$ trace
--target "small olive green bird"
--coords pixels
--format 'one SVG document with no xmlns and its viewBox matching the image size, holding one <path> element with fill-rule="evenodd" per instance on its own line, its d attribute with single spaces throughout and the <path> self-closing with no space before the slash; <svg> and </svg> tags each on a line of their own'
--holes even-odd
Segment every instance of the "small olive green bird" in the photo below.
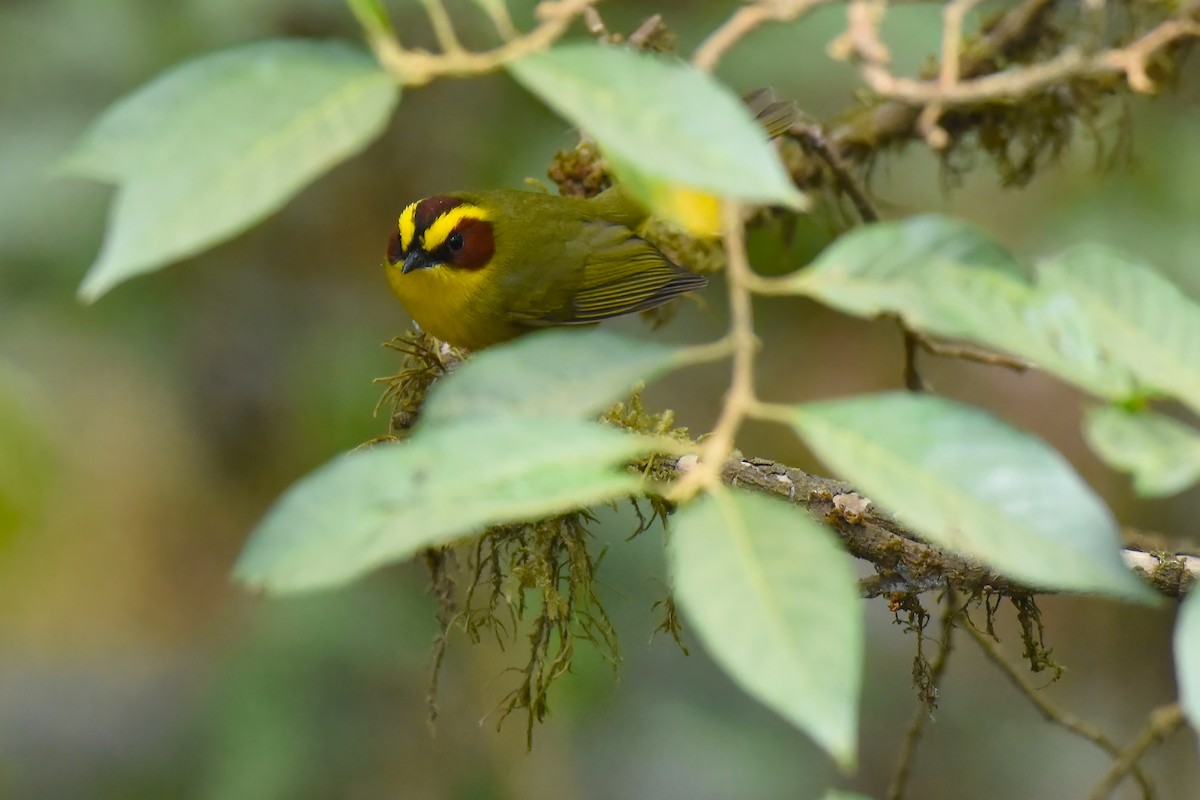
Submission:
<svg viewBox="0 0 1200 800">
<path fill-rule="evenodd" d="M 636 233 L 648 213 L 618 186 L 587 200 L 526 191 L 498 190 L 453 193 L 428 197 L 405 207 L 388 244 L 386 270 L 391 287 L 418 325 L 435 337 L 461 348 L 479 349 L 546 326 L 590 324 L 613 317 L 654 308 L 682 294 L 706 286 L 707 278 L 682 269 Z M 790 129 L 800 112 L 792 102 L 777 102 L 771 89 L 759 89 L 743 98 L 769 138 Z"/>
<path fill-rule="evenodd" d="M 386 272 L 392 289 L 417 323 L 430 334 L 457 347 L 477 350 L 541 327 L 589 324 L 608 318 L 654 308 L 683 293 L 706 286 L 706 278 L 678 267 L 634 231 L 646 219 L 646 212 L 617 187 L 588 200 L 525 191 L 495 190 L 438 195 L 407 205 L 388 244 Z"/>
</svg>

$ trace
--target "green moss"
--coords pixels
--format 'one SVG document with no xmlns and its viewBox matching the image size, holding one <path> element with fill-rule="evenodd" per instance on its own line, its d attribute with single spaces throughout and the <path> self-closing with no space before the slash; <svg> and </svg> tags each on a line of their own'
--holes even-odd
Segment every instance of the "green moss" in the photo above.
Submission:
<svg viewBox="0 0 1200 800">
<path fill-rule="evenodd" d="M 547 715 L 550 687 L 570 669 L 578 641 L 588 642 L 614 667 L 621 661 L 616 633 L 595 591 L 595 574 L 604 552 L 592 554 L 589 525 L 596 520 L 589 512 L 581 510 L 541 520 L 489 528 L 465 544 L 428 550 L 423 556 L 430 576 L 430 592 L 437 601 L 439 630 L 434 642 L 428 701 L 430 722 L 437 718 L 436 696 L 440 671 L 454 629 L 462 630 L 474 644 L 491 638 L 503 649 L 522 644 L 519 665 L 512 667 L 516 682 L 497 708 L 499 725 L 515 712 L 525 712 L 527 742 L 532 745 L 533 727 Z M 385 345 L 403 355 L 398 372 L 378 380 L 385 388 L 379 404 L 392 406 L 392 438 L 402 438 L 418 418 L 425 395 L 434 382 L 456 366 L 465 356 L 424 333 L 412 332 Z M 627 401 L 615 405 L 600 419 L 604 424 L 642 433 L 688 439 L 687 429 L 675 425 L 672 411 L 651 412 L 644 407 L 640 386 Z M 662 497 L 630 498 L 640 521 L 632 536 L 648 529 L 657 519 L 664 523 L 672 508 Z M 667 461 L 649 456 L 630 466 L 658 482 L 673 477 Z M 668 611 L 662 628 L 679 641 L 679 622 L 670 598 L 657 604 Z M 649 515 L 643 510 L 642 501 L 649 505 Z"/>
</svg>

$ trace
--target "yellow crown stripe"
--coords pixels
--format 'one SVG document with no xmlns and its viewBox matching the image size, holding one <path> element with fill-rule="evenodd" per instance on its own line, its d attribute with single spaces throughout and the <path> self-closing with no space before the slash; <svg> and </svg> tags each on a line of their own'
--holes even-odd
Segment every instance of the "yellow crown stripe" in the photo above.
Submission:
<svg viewBox="0 0 1200 800">
<path fill-rule="evenodd" d="M 403 251 L 407 251 L 412 244 L 415 233 L 415 213 L 418 203 L 415 202 L 408 205 L 399 217 L 400 244 Z"/>
<path fill-rule="evenodd" d="M 461 221 L 465 219 L 490 220 L 490 215 L 481 207 L 464 203 L 443 213 L 427 228 L 422 236 L 422 246 L 427 252 L 431 252 L 441 246 Z"/>
</svg>

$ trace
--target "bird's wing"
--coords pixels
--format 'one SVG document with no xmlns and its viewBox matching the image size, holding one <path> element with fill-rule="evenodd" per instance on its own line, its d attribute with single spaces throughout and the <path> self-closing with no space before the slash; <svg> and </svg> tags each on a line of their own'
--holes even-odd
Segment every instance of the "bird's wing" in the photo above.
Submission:
<svg viewBox="0 0 1200 800">
<path fill-rule="evenodd" d="M 586 234 L 568 245 L 568 257 L 579 264 L 570 283 L 570 290 L 561 293 L 548 304 L 543 297 L 538 309 L 517 313 L 525 324 L 540 325 L 584 324 L 656 307 L 681 294 L 705 286 L 708 279 L 676 266 L 657 249 L 624 226 L 603 222 L 590 223 Z"/>
</svg>

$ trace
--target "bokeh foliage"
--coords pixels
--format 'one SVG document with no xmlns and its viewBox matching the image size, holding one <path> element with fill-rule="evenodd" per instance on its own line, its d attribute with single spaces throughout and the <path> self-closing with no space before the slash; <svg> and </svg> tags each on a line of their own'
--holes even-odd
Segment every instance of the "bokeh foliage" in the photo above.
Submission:
<svg viewBox="0 0 1200 800">
<path fill-rule="evenodd" d="M 165 10 L 115 2 L 93 15 L 90 5 L 62 1 L 2 8 L 13 75 L 45 63 L 38 92 L 14 80 L 4 89 L 22 121 L 3 132 L 14 180 L 3 189 L 2 347 L 37 384 L 41 416 L 62 422 L 48 444 L 51 460 L 65 462 L 45 519 L 23 531 L 7 553 L 7 697 L 46 698 L 75 687 L 90 710 L 155 723 L 116 731 L 122 757 L 94 761 L 96 734 L 74 719 L 60 724 L 38 703 L 33 729 L 19 712 L 5 714 L 16 791 L 73 788 L 102 796 L 161 795 L 195 784 L 196 770 L 214 776 L 212 796 L 298 796 L 297 775 L 313 774 L 314 797 L 331 785 L 367 796 L 403 789 L 407 796 L 562 796 L 564 786 L 592 797 L 665 786 L 692 798 L 721 786 L 698 776 L 753 765 L 736 785 L 742 796 L 771 796 L 795 767 L 790 755 L 730 757 L 729 734 L 808 747 L 725 690 L 715 675 L 670 653 L 634 656 L 618 701 L 604 670 L 568 677 L 567 697 L 540 754 L 513 767 L 502 753 L 508 739 L 461 724 L 488 708 L 488 678 L 509 661 L 490 654 L 462 654 L 446 679 L 468 699 L 443 717 L 437 744 L 420 739 L 430 607 L 413 593 L 351 592 L 351 614 L 321 613 L 342 601 L 336 596 L 300 611 L 290 627 L 226 587 L 223 575 L 248 527 L 272 497 L 307 468 L 381 430 L 364 414 L 375 398 L 368 380 L 395 367 L 374 345 L 404 327 L 376 273 L 381 237 L 397 207 L 410 198 L 458 185 L 512 185 L 541 172 L 565 129 L 500 78 L 415 91 L 382 143 L 306 192 L 283 215 L 242 239 L 167 274 L 128 287 L 89 312 L 74 308 L 69 296 L 99 238 L 102 196 L 77 182 L 47 182 L 44 172 L 101 106 L 185 56 L 276 35 L 356 34 L 338 3 L 183 4 Z M 1155 147 L 1187 130 L 1186 97 L 1135 108 L 1142 168 L 1121 165 L 1115 179 L 1094 174 L 1084 152 L 1072 151 L 1015 204 L 986 171 L 964 171 L 965 189 L 942 197 L 934 164 L 916 152 L 876 174 L 878 194 L 904 210 L 954 204 L 956 214 L 974 219 L 1018 251 L 1045 254 L 1079 238 L 1062 233 L 1074 226 L 1121 238 L 1122 250 L 1145 253 L 1188 287 L 1187 252 L 1162 245 L 1189 236 L 1184 148 Z M 792 306 L 765 306 L 761 327 L 772 348 L 761 368 L 772 390 L 793 401 L 895 384 L 895 354 L 870 352 L 879 335 L 814 308 L 799 320 Z M 1076 397 L 1051 380 L 978 375 L 964 367 L 938 366 L 933 378 L 1048 438 L 1073 456 L 1123 517 L 1172 531 L 1195 504 L 1190 494 L 1162 507 L 1140 506 L 1077 445 Z M 1167 628 L 1159 616 L 1063 601 L 1050 609 L 1104 626 L 1105 614 L 1144 626 L 1113 636 L 1110 668 L 1084 685 L 1094 689 L 1110 680 L 1121 700 L 1101 713 L 1133 719 L 1140 699 L 1165 697 L 1168 667 L 1122 666 L 1121 651 L 1162 651 Z M 724 75 L 740 89 L 768 80 L 809 107 L 842 107 L 847 85 L 803 80 L 806 74 L 826 74 L 816 45 L 808 69 L 795 69 L 794 35 L 821 37 L 821 20 L 762 33 L 759 45 L 731 58 Z M 718 378 L 698 370 L 657 390 L 697 430 L 706 427 Z M 900 13 L 898 51 L 926 54 L 937 15 L 920 7 Z M 997 761 L 989 785 L 1037 795 L 1075 784 L 1060 774 L 1013 774 Z M 661 572 L 650 549 L 612 565 L 615 596 L 647 593 L 636 577 Z M 876 723 L 904 712 L 907 689 L 881 676 L 867 688 L 867 712 Z M 662 4 L 685 44 L 712 28 L 718 11 Z M 315 731 L 354 731 L 365 744 L 314 763 Z M 744 448 L 795 463 L 805 458 L 792 444 L 752 428 Z M 968 686 L 950 686 L 941 715 L 947 728 L 976 716 Z M 994 730 L 1011 745 L 1010 755 L 1037 761 L 1027 721 L 1006 727 L 1001 714 Z M 278 744 L 258 761 L 232 743 L 257 723 Z M 668 336 L 708 339 L 721 327 L 702 314 L 688 313 Z M 63 769 L 47 775 L 30 759 L 49 740 L 70 754 Z M 618 722 L 581 714 L 589 694 L 608 698 Z M 474 765 L 458 775 L 422 769 L 430 754 Z M 343 634 L 350 620 L 369 620 L 362 659 Z M 636 24 L 645 4 L 614 5 L 609 25 Z M 86 56 L 76 44 L 81 35 L 104 45 L 109 58 Z M 630 602 L 625 624 L 637 631 L 649 603 Z M 899 662 L 909 655 L 899 634 L 880 646 Z M 953 763 L 926 787 L 957 786 Z M 392 704 L 411 716 L 381 721 L 375 708 Z M 421 24 L 416 10 L 397 12 L 406 32 Z M 220 692 L 226 670 L 249 688 Z M 86 677 L 45 668 L 83 662 Z M 255 705 L 268 687 L 279 687 L 282 701 Z M 1176 779 L 1187 787 L 1189 763 L 1180 751 Z M 1137 186 L 1148 200 L 1131 210 L 1125 200 Z M 680 689 L 687 684 L 711 688 L 711 699 Z M 642 766 L 622 779 L 609 763 Z M 657 735 L 638 737 L 637 725 L 658 725 Z M 419 587 L 423 577 L 413 570 L 399 579 Z M 755 246 L 769 257 L 781 246 L 765 241 Z M 317 668 L 292 669 L 307 652 Z M 804 260 L 802 240 L 784 262 Z M 233 722 L 202 726 L 206 714 Z M 1096 770 L 1081 752 L 1082 775 Z M 874 635 L 889 636 L 876 614 Z M 316 709 L 297 715 L 302 697 Z M 1080 654 L 1095 645 L 1081 634 Z"/>
</svg>

